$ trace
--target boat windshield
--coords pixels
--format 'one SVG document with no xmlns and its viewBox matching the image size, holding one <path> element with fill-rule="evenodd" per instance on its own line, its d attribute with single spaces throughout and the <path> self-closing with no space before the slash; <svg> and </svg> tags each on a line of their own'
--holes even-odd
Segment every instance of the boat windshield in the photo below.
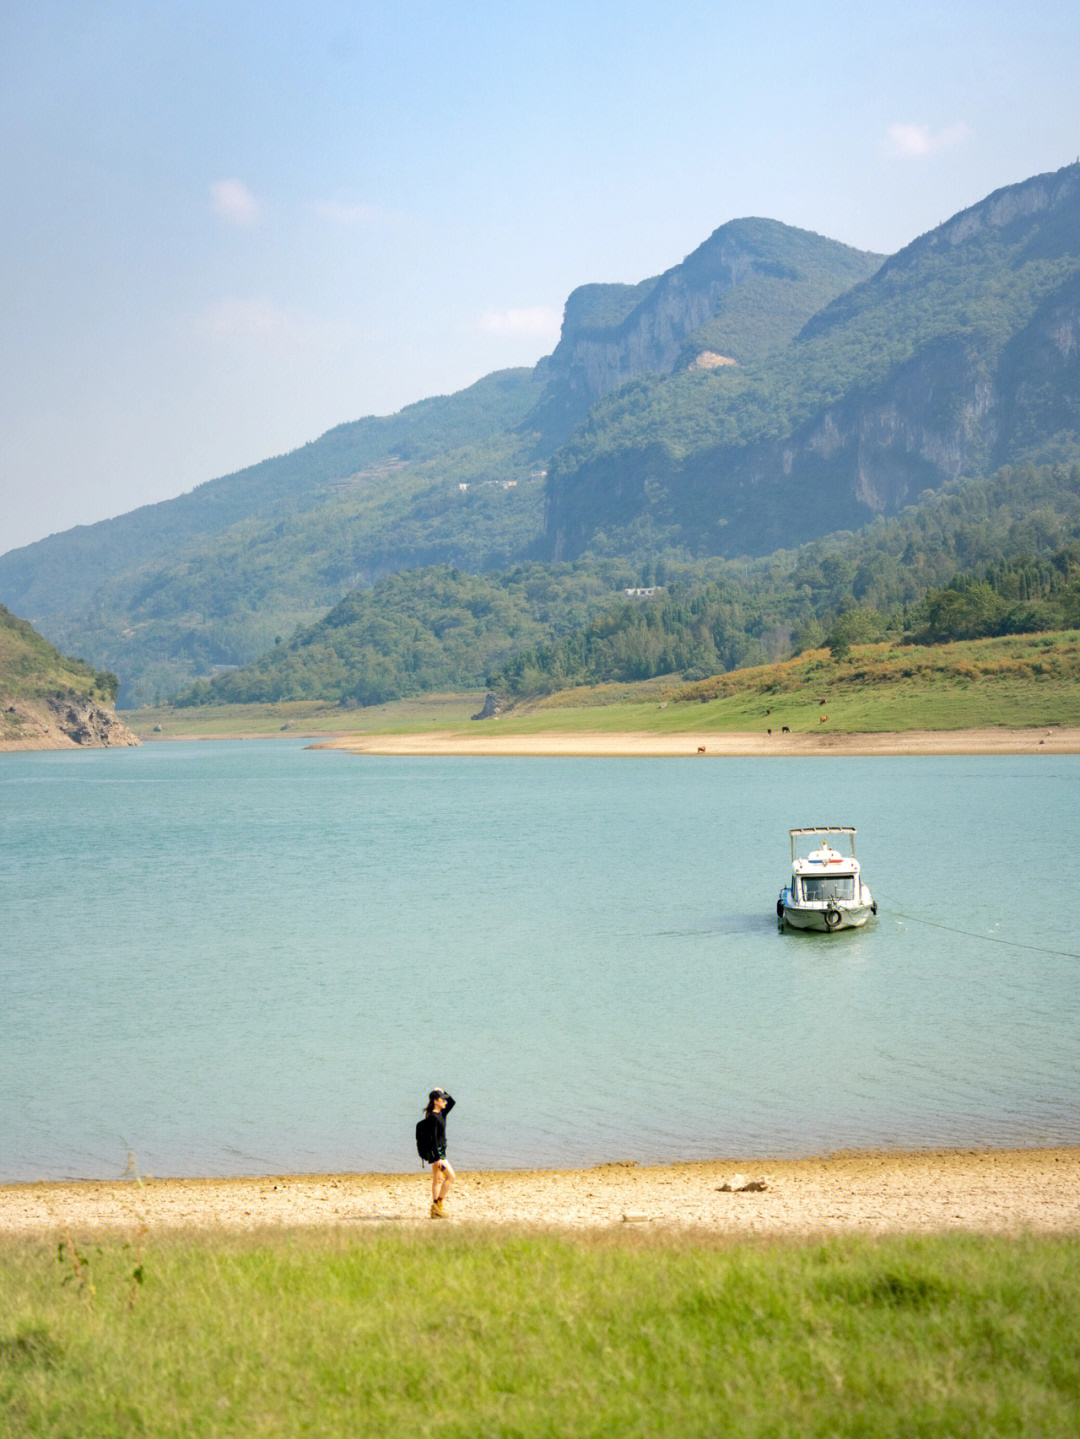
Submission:
<svg viewBox="0 0 1080 1439">
<path fill-rule="evenodd" d="M 831 875 L 823 877 L 804 877 L 802 881 L 803 899 L 809 902 L 820 902 L 832 900 L 851 900 L 855 899 L 854 884 L 854 875 Z"/>
</svg>

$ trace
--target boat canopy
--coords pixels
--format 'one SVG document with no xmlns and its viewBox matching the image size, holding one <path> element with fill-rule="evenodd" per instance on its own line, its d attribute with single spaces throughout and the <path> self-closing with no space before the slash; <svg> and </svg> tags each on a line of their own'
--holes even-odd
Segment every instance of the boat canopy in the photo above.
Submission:
<svg viewBox="0 0 1080 1439">
<path fill-rule="evenodd" d="M 856 831 L 855 827 L 845 826 L 816 826 L 812 827 L 793 828 L 788 831 L 791 836 L 812 834 L 847 834 L 854 835 Z"/>
<path fill-rule="evenodd" d="M 793 828 L 789 830 L 791 848 L 792 862 L 796 857 L 796 850 L 799 839 L 808 836 L 817 836 L 844 835 L 848 836 L 850 851 L 850 858 L 855 858 L 855 841 L 856 829 L 852 826 L 812 826 Z"/>
</svg>

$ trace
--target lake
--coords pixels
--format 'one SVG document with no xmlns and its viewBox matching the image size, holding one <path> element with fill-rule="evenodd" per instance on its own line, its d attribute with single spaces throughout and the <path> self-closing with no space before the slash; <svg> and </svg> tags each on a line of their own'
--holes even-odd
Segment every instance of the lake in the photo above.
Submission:
<svg viewBox="0 0 1080 1439">
<path fill-rule="evenodd" d="M 412 1130 L 429 1087 L 442 1084 L 456 1096 L 449 1151 L 459 1168 L 586 1165 L 609 1160 L 791 1156 L 860 1147 L 1080 1144 L 1080 937 L 1075 930 L 1080 756 L 762 759 L 379 758 L 315 751 L 285 740 L 151 744 L 132 750 L 0 755 L 0 1180 L 416 1169 Z M 856 824 L 859 856 L 881 912 L 865 930 L 826 935 L 779 932 L 774 903 L 788 872 L 789 826 Z"/>
</svg>

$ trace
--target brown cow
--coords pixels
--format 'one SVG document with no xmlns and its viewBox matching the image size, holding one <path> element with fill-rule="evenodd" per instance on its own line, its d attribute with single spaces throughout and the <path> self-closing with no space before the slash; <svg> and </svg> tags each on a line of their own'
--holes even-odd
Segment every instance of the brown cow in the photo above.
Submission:
<svg viewBox="0 0 1080 1439">
<path fill-rule="evenodd" d="M 701 755 L 706 753 L 706 749 L 705 746 L 699 746 L 697 749 L 697 754 Z"/>
</svg>

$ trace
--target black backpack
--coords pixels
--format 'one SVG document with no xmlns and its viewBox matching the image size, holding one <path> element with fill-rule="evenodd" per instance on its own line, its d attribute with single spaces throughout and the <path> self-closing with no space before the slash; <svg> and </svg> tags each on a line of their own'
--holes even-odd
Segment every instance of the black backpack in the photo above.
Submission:
<svg viewBox="0 0 1080 1439">
<path fill-rule="evenodd" d="M 437 1132 L 432 1116 L 425 1116 L 415 1126 L 417 1152 L 424 1163 L 434 1163 L 439 1157 L 436 1147 Z"/>
</svg>

